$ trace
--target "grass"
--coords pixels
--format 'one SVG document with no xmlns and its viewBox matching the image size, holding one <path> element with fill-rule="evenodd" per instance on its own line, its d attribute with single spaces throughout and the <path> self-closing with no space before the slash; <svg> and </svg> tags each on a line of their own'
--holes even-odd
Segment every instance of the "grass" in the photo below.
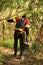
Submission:
<svg viewBox="0 0 43 65">
<path fill-rule="evenodd" d="M 4 64 L 3 63 L 3 56 L 4 55 L 0 54 L 0 65 Z"/>
<path fill-rule="evenodd" d="M 14 46 L 14 39 L 9 39 L 5 40 L 3 45 L 4 47 L 8 47 L 13 48 Z M 20 47 L 19 40 L 18 41 L 18 49 Z"/>
<path fill-rule="evenodd" d="M 6 41 L 5 39 L 3 46 L 13 48 L 14 40 L 12 39 L 7 39 Z"/>
</svg>

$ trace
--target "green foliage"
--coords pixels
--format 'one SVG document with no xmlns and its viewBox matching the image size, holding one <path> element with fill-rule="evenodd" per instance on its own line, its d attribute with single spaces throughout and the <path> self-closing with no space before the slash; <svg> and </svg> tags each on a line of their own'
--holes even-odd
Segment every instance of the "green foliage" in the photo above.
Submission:
<svg viewBox="0 0 43 65">
<path fill-rule="evenodd" d="M 23 14 L 26 13 L 27 17 L 30 20 L 29 39 L 30 42 L 32 41 L 33 42 L 33 39 L 35 41 L 39 33 L 40 28 L 43 21 L 43 5 L 42 4 L 39 4 L 40 2 L 43 2 L 42 0 L 0 0 L 0 13 L 4 19 L 4 15 L 5 17 L 9 17 L 7 15 L 9 15 L 9 13 L 11 14 L 10 17 L 11 15 L 14 15 L 14 17 L 11 17 L 11 18 L 15 18 L 17 16 L 21 17 Z M 7 23 L 5 22 L 5 24 L 4 24 L 5 27 L 4 27 L 5 29 L 3 30 L 3 27 L 2 26 L 0 26 L 0 29 L 2 29 L 2 30 L 0 30 L 2 32 L 1 39 L 2 37 L 5 37 L 5 40 L 6 40 L 4 44 L 6 46 L 8 47 L 9 46 L 10 47 L 10 46 L 13 47 L 13 44 L 12 43 L 14 42 L 10 40 L 8 37 L 12 38 L 14 33 L 14 27 L 13 27 L 16 24 L 14 23 L 14 25 L 11 24 L 10 23 Z M 8 12 L 9 9 L 10 9 L 10 12 Z M 5 12 L 3 13 L 3 9 Z M 6 12 L 5 9 L 8 11 Z M 1 14 L 1 11 L 3 14 Z M 3 35 L 3 32 L 4 32 L 4 35 Z M 9 40 L 6 40 L 8 38 Z M 7 10 L 8 7 L 8 10 Z M 22 10 L 24 10 L 22 11 Z M 27 4 L 26 4 L 27 3 Z M 3 4 L 3 5 L 2 4 Z M 1 6 L 2 5 L 2 6 Z M 14 10 L 14 11 L 13 10 Z M 14 12 L 14 13 L 13 12 Z M 12 14 L 13 13 L 13 14 Z M 17 15 L 16 15 L 17 14 Z M 3 21 L 4 22 L 4 21 Z M 1 25 L 2 25 L 2 24 Z M 1 42 L 0 43 L 1 43 Z"/>
<path fill-rule="evenodd" d="M 26 13 L 27 18 L 28 18 L 30 22 L 29 26 L 30 24 L 29 31 L 29 42 L 31 42 L 32 46 L 30 50 L 32 54 L 37 53 L 39 54 L 36 54 L 36 58 L 39 60 L 41 55 L 40 52 L 42 53 L 43 52 L 43 44 L 39 43 L 41 44 L 37 44 L 35 41 L 37 38 L 39 34 L 40 30 L 41 24 L 43 24 L 43 0 L 0 0 L 0 45 L 4 45 L 2 46 L 7 47 L 13 48 L 14 44 L 14 35 L 13 37 L 14 33 L 15 21 L 14 24 L 10 23 L 9 23 L 6 21 L 4 20 L 6 19 L 2 20 L 1 19 L 9 17 L 14 18 L 18 16 L 20 17 L 24 14 Z M 0 54 L 0 65 L 2 64 L 3 65 L 2 62 L 3 60 L 3 56 L 4 55 Z M 18 40 L 18 48 L 20 48 L 20 45 Z M 33 65 L 40 65 L 37 63 L 33 63 Z M 4 23 L 4 30 L 3 28 L 3 24 L 1 23 Z M 26 55 L 28 53 L 26 48 L 26 53 L 27 51 Z M 4 36 L 4 41 L 3 39 Z M 9 14 L 10 14 L 10 15 L 9 16 Z M 3 33 L 4 33 L 4 34 L 3 35 Z M 41 40 L 41 39 L 40 38 L 40 40 Z M 5 59 L 5 56 L 4 58 Z M 43 57 L 42 56 L 42 58 L 43 58 Z M 30 60 L 30 59 L 29 58 L 29 60 Z M 5 61 L 6 61 L 7 60 L 5 60 Z M 32 61 L 33 61 L 33 60 L 32 59 Z M 42 54 L 42 55 L 43 55 L 43 54 Z"/>
<path fill-rule="evenodd" d="M 43 2 L 43 0 L 39 0 L 39 2 Z"/>
<path fill-rule="evenodd" d="M 36 52 L 36 47 L 35 43 L 32 43 L 32 46 L 30 50 L 33 54 L 34 53 Z"/>
<path fill-rule="evenodd" d="M 30 12 L 32 10 L 32 6 L 30 4 L 29 8 Z"/>
<path fill-rule="evenodd" d="M 31 0 L 32 3 L 36 2 L 34 1 L 36 0 Z"/>
<path fill-rule="evenodd" d="M 14 40 L 12 39 L 7 39 L 7 41 L 6 39 L 3 45 L 3 46 L 8 47 L 9 47 L 13 48 Z"/>
<path fill-rule="evenodd" d="M 1 0 L 0 3 L 0 12 L 8 8 L 12 8 L 13 6 L 13 0 Z"/>
<path fill-rule="evenodd" d="M 29 0 L 21 0 L 23 1 L 19 0 L 0 0 L 0 12 L 7 9 L 8 8 L 13 9 L 11 8 L 15 9 L 14 8 L 22 6 L 23 2 L 24 2 L 24 3 L 28 1 Z"/>
<path fill-rule="evenodd" d="M 20 5 L 19 0 L 16 0 L 16 2 L 18 5 L 19 7 Z"/>
<path fill-rule="evenodd" d="M 0 65 L 4 64 L 2 63 L 3 61 L 3 56 L 4 55 L 0 54 Z"/>
<path fill-rule="evenodd" d="M 14 40 L 13 39 L 9 39 L 9 38 L 5 40 L 3 44 L 4 48 L 5 47 L 13 48 L 14 46 Z M 19 41 L 18 39 L 18 50 L 20 46 Z"/>
</svg>

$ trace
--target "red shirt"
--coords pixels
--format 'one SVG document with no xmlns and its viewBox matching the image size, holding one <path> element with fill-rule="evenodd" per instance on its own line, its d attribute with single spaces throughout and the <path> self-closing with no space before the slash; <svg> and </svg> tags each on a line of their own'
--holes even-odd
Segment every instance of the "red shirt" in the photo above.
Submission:
<svg viewBox="0 0 43 65">
<path fill-rule="evenodd" d="M 18 20 L 21 18 L 17 18 L 15 19 L 17 23 L 18 21 Z"/>
<path fill-rule="evenodd" d="M 30 22 L 26 19 L 25 21 L 24 19 L 24 25 L 28 25 L 29 23 Z M 15 19 L 17 23 L 18 21 L 18 20 L 21 18 L 17 18 Z"/>
<path fill-rule="evenodd" d="M 28 25 L 29 23 L 30 22 L 26 19 L 24 22 L 24 25 Z"/>
</svg>

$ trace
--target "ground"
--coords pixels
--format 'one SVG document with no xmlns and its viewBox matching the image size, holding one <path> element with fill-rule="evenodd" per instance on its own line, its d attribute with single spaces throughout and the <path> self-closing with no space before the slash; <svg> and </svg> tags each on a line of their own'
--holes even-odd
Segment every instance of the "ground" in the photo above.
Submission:
<svg viewBox="0 0 43 65">
<path fill-rule="evenodd" d="M 13 49 L 10 48 L 0 47 L 0 53 L 3 54 L 4 58 L 3 57 L 3 61 L 1 65 L 43 65 L 43 55 L 42 53 L 42 58 L 40 59 L 41 58 L 38 59 L 39 56 L 40 58 L 40 52 L 39 55 L 36 53 L 32 54 L 28 51 L 27 53 L 25 50 L 24 55 L 25 59 L 23 61 L 20 59 L 15 58 L 13 55 L 14 52 Z M 19 55 L 19 50 L 18 53 Z"/>
</svg>

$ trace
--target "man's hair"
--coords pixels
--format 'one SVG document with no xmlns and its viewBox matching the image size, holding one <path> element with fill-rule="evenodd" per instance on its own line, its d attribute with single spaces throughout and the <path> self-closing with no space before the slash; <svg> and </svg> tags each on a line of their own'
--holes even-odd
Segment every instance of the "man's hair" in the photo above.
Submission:
<svg viewBox="0 0 43 65">
<path fill-rule="evenodd" d="M 26 14 L 25 13 L 22 17 L 22 18 L 26 18 Z"/>
</svg>

